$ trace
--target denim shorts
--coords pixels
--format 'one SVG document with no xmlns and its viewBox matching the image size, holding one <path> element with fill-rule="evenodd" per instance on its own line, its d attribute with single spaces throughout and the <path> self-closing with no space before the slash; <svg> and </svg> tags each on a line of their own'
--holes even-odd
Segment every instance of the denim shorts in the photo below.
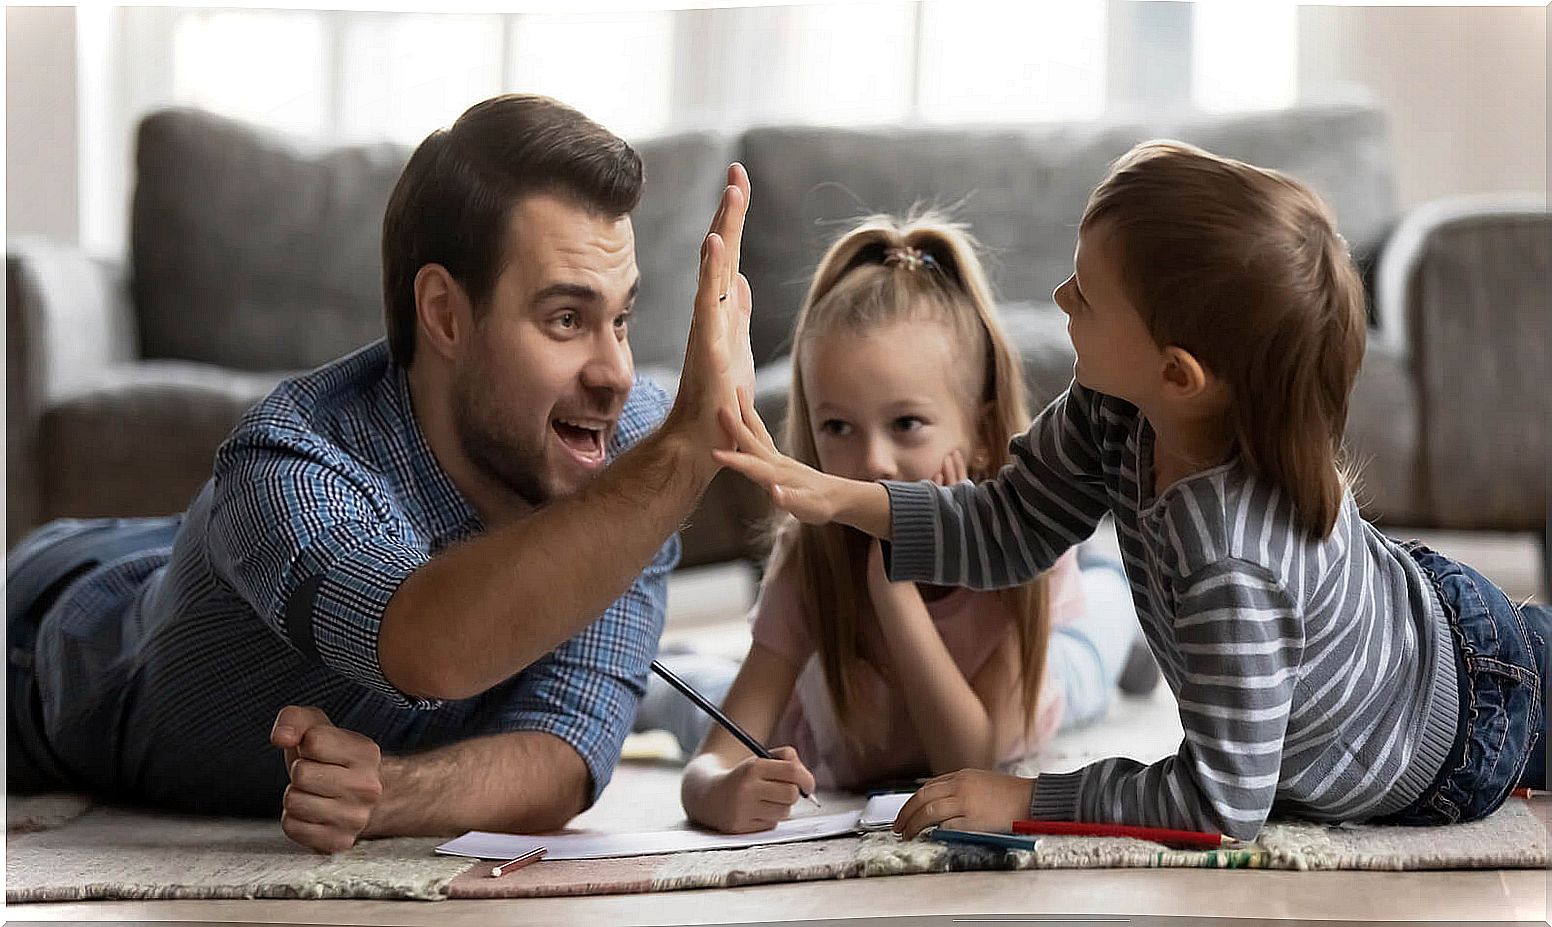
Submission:
<svg viewBox="0 0 1552 927">
<path fill-rule="evenodd" d="M 1460 705 L 1458 730 L 1451 750 L 1434 781 L 1410 804 L 1381 822 L 1414 825 L 1441 825 L 1480 819 L 1498 809 L 1531 769 L 1544 771 L 1544 763 L 1532 763 L 1545 736 L 1544 689 L 1546 650 L 1544 635 L 1530 625 L 1545 627 L 1543 611 L 1535 614 L 1532 622 L 1499 588 L 1470 567 L 1443 556 L 1414 541 L 1403 545 L 1432 583 L 1454 640 Z"/>
</svg>

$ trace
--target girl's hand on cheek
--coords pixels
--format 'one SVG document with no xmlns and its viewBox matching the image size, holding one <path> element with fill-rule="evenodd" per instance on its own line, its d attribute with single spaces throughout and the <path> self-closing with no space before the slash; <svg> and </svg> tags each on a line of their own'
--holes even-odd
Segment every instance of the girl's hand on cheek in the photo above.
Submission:
<svg viewBox="0 0 1552 927">
<path fill-rule="evenodd" d="M 964 456 L 960 450 L 956 449 L 947 455 L 942 466 L 934 479 L 937 484 L 946 487 L 969 480 L 969 475 Z"/>
<path fill-rule="evenodd" d="M 1027 817 L 1036 780 L 979 769 L 964 769 L 928 781 L 903 805 L 892 830 L 906 839 L 912 839 L 928 827 L 940 825 L 954 829 L 1010 833 L 1013 821 Z"/>
</svg>

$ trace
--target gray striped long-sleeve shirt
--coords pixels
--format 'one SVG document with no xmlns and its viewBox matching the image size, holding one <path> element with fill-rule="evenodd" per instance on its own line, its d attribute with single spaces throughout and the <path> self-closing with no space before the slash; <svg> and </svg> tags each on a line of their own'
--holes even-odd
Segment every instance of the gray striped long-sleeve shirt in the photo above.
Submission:
<svg viewBox="0 0 1552 927">
<path fill-rule="evenodd" d="M 1069 773 L 1039 775 L 1030 812 L 1034 818 L 1122 823 L 1216 831 L 1240 838 L 1253 838 L 1272 810 L 1324 820 L 1362 820 L 1397 811 L 1421 794 L 1442 766 L 1456 732 L 1458 699 L 1453 645 L 1432 587 L 1408 553 L 1361 519 L 1348 492 L 1331 536 L 1315 540 L 1294 521 L 1290 498 L 1234 460 L 1179 481 L 1155 499 L 1151 471 L 1153 430 L 1133 405 L 1074 384 L 1011 443 L 1013 461 L 994 479 L 978 485 L 887 482 L 894 540 L 888 547 L 890 577 L 990 589 L 1025 582 L 1050 566 L 1063 551 L 1091 534 L 1105 512 L 1113 513 L 1142 629 L 1178 702 L 1185 737 L 1177 753 L 1148 766 L 1126 758 L 1109 758 Z"/>
</svg>

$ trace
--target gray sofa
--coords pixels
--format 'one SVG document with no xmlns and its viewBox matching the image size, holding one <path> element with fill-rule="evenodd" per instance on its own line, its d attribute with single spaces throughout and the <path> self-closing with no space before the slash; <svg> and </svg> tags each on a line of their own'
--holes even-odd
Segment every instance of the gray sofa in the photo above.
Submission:
<svg viewBox="0 0 1552 927">
<path fill-rule="evenodd" d="M 649 182 L 635 221 L 643 288 L 632 336 L 638 367 L 672 390 L 686 335 L 697 248 L 727 160 L 742 159 L 756 185 L 743 258 L 756 298 L 754 348 L 760 368 L 759 405 L 772 422 L 779 421 L 788 375 L 783 357 L 795 312 L 818 254 L 848 220 L 868 211 L 902 211 L 922 202 L 951 206 L 987 247 L 1006 322 L 1024 353 L 1033 402 L 1038 408 L 1067 383 L 1073 355 L 1049 293 L 1069 272 L 1076 222 L 1088 192 L 1112 159 L 1143 137 L 1172 136 L 1305 178 L 1329 199 L 1374 291 L 1371 340 L 1351 414 L 1349 444 L 1362 470 L 1364 508 L 1383 523 L 1420 527 L 1541 531 L 1548 511 L 1549 334 L 1552 225 L 1541 201 L 1528 197 L 1450 202 L 1400 213 L 1384 117 L 1373 109 L 1343 104 L 1188 122 L 871 129 L 763 127 L 736 135 L 688 134 L 642 141 Z M 383 204 L 408 151 L 392 145 L 320 150 L 206 113 L 174 109 L 150 115 L 140 125 L 128 265 L 110 266 L 57 243 L 23 236 L 8 241 L 7 539 L 57 515 L 147 515 L 181 510 L 208 473 L 213 452 L 238 415 L 283 376 L 324 362 L 382 334 L 378 239 Z M 686 566 L 746 556 L 764 509 L 758 492 L 727 473 L 720 476 L 685 530 Z"/>
</svg>

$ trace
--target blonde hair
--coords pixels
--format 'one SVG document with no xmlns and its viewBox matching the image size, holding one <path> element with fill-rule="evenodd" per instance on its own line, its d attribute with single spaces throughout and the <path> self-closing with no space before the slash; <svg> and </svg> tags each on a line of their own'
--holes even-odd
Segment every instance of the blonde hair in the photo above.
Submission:
<svg viewBox="0 0 1552 927">
<path fill-rule="evenodd" d="M 1328 206 L 1314 192 L 1287 175 L 1218 156 L 1186 144 L 1166 140 L 1142 143 L 1116 161 L 1089 199 L 1080 227 L 1104 223 L 1117 250 L 1122 285 L 1158 346 L 1177 346 L 1191 353 L 1231 389 L 1230 424 L 1243 464 L 1290 495 L 1299 521 L 1315 536 L 1326 538 L 1334 527 L 1348 481 L 1340 457 L 1350 395 L 1366 342 L 1366 309 L 1362 282 Z"/>
<path fill-rule="evenodd" d="M 885 215 L 868 218 L 836 241 L 822 257 L 796 322 L 784 442 L 787 454 L 817 469 L 819 460 L 804 390 L 804 356 L 816 339 L 835 331 L 860 332 L 905 320 L 942 324 L 953 334 L 963 375 L 963 399 L 975 425 L 977 457 L 969 468 L 973 479 L 987 479 L 1009 462 L 1008 441 L 1029 426 L 1020 358 L 997 320 L 991 291 L 971 237 L 961 227 L 929 212 L 899 220 Z M 868 537 L 841 525 L 806 526 L 787 516 L 777 522 L 778 550 L 772 570 L 790 570 L 798 588 L 807 630 L 815 648 L 842 730 L 855 741 L 867 741 L 858 701 L 855 670 L 869 657 L 862 652 L 859 617 L 866 593 Z M 1036 714 L 1050 625 L 1046 584 L 1043 578 L 1000 593 L 1015 620 L 1026 733 Z"/>
</svg>

